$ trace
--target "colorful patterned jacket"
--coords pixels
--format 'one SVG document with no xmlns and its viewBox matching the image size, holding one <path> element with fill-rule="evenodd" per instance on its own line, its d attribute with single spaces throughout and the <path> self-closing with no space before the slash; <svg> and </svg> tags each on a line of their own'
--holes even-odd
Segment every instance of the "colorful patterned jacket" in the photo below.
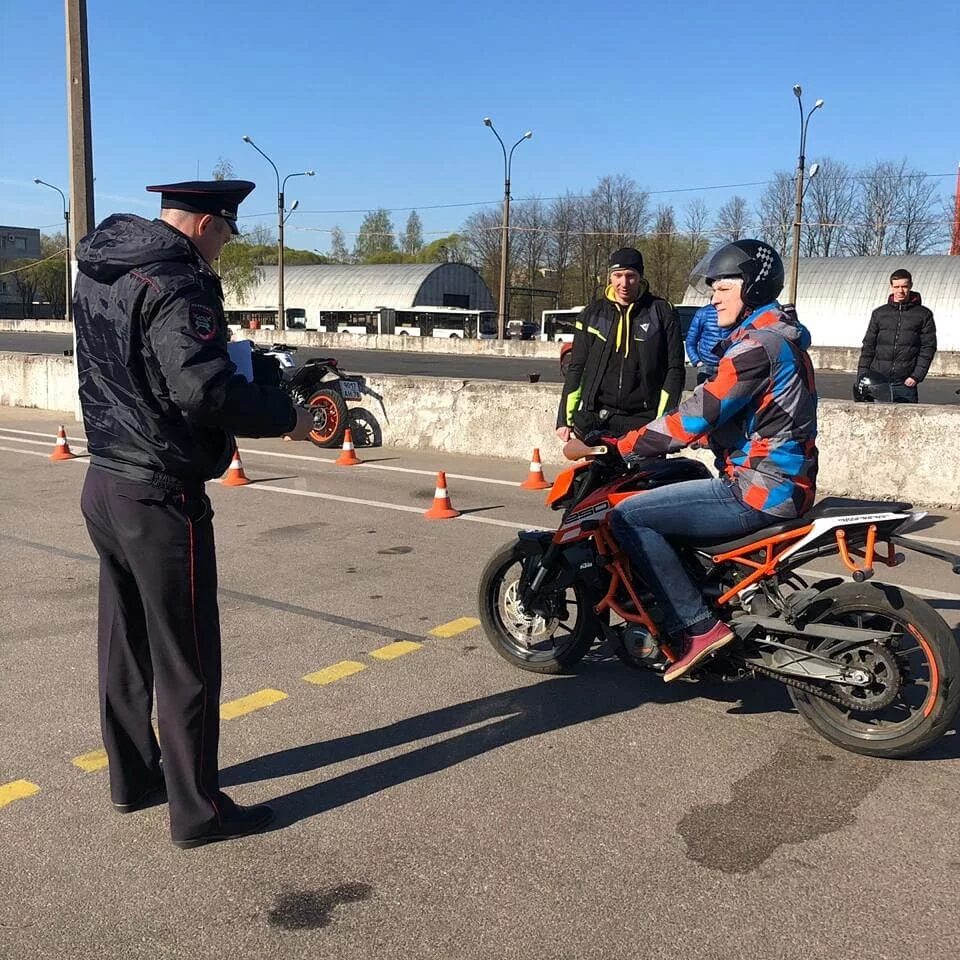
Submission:
<svg viewBox="0 0 960 960">
<path fill-rule="evenodd" d="M 807 351 L 811 341 L 807 329 L 783 312 L 776 301 L 752 312 L 716 350 L 721 354 L 717 376 L 696 388 L 692 396 L 662 417 L 620 439 L 617 447 L 626 459 L 655 456 L 679 450 L 695 442 L 708 441 L 717 459 L 717 469 L 734 483 L 739 498 L 747 505 L 778 518 L 796 518 L 812 507 L 819 456 L 815 445 L 817 401 L 813 370 Z"/>
</svg>

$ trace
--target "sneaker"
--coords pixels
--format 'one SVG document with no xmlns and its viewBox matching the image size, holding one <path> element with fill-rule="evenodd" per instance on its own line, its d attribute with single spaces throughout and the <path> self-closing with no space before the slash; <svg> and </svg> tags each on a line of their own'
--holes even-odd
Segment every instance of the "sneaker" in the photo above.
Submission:
<svg viewBox="0 0 960 960">
<path fill-rule="evenodd" d="M 270 824 L 274 815 L 272 808 L 264 804 L 245 807 L 235 803 L 233 811 L 220 821 L 213 821 L 201 833 L 189 838 L 172 840 L 173 845 L 181 849 L 189 849 L 210 843 L 242 837 L 258 832 Z"/>
<path fill-rule="evenodd" d="M 690 634 L 684 634 L 689 644 L 683 657 L 671 664 L 664 673 L 664 681 L 669 682 L 682 677 L 697 664 L 711 653 L 723 647 L 733 640 L 735 635 L 725 623 L 718 621 L 711 629 L 704 633 L 694 635 Z"/>
</svg>

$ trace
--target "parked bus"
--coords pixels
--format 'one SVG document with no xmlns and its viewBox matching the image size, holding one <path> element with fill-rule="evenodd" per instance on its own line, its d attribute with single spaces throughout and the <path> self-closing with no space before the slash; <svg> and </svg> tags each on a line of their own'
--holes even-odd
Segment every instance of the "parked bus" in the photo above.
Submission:
<svg viewBox="0 0 960 960">
<path fill-rule="evenodd" d="M 277 329 L 277 321 L 278 311 L 276 307 L 245 306 L 225 308 L 224 312 L 228 327 L 236 329 Z M 302 308 L 290 307 L 285 307 L 286 329 L 306 329 L 306 310 Z"/>
<path fill-rule="evenodd" d="M 572 342 L 575 330 L 574 325 L 577 318 L 585 307 L 558 309 L 550 309 L 542 311 L 540 339 L 545 342 Z"/>
<path fill-rule="evenodd" d="M 470 339 L 495 337 L 497 329 L 495 312 L 489 311 L 480 311 L 449 307 L 426 307 L 407 311 L 396 310 L 393 333 L 403 335 L 440 338 L 466 338 Z"/>
</svg>

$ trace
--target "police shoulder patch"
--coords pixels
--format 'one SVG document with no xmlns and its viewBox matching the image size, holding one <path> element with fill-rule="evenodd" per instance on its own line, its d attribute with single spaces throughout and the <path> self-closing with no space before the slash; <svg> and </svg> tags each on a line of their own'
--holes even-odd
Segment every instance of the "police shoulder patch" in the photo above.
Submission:
<svg viewBox="0 0 960 960">
<path fill-rule="evenodd" d="M 189 320 L 192 330 L 201 340 L 210 341 L 216 336 L 218 327 L 216 310 L 207 305 L 202 303 L 190 303 L 189 308 Z"/>
</svg>

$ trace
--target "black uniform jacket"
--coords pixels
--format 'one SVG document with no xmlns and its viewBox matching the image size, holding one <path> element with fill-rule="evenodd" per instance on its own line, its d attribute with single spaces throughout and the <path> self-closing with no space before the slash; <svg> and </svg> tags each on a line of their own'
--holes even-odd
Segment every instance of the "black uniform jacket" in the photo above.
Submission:
<svg viewBox="0 0 960 960">
<path fill-rule="evenodd" d="M 297 415 L 289 398 L 278 388 L 255 385 L 239 375 L 227 351 L 228 334 L 222 308 L 220 280 L 187 237 L 161 220 L 148 221 L 133 215 L 112 215 L 81 241 L 77 251 L 79 269 L 74 302 L 80 396 L 91 464 L 169 489 L 196 484 L 223 474 L 233 453 L 234 436 L 278 436 L 294 427 Z"/>
<path fill-rule="evenodd" d="M 652 419 L 679 403 L 684 384 L 684 349 L 681 331 L 673 309 L 665 300 L 652 296 L 646 288 L 636 302 L 626 307 L 619 306 L 608 287 L 607 294 L 588 305 L 577 319 L 571 357 L 558 410 L 557 426 L 567 426 L 573 424 L 573 415 L 579 408 L 593 413 L 604 407 L 614 413 L 628 416 L 645 415 Z"/>
<path fill-rule="evenodd" d="M 919 382 L 925 378 L 937 347 L 936 330 L 932 311 L 923 305 L 919 293 L 912 291 L 906 300 L 896 304 L 891 295 L 886 303 L 873 311 L 863 343 L 858 366 L 858 376 L 870 371 L 880 373 L 894 383 L 903 383 L 909 376 Z"/>
</svg>

